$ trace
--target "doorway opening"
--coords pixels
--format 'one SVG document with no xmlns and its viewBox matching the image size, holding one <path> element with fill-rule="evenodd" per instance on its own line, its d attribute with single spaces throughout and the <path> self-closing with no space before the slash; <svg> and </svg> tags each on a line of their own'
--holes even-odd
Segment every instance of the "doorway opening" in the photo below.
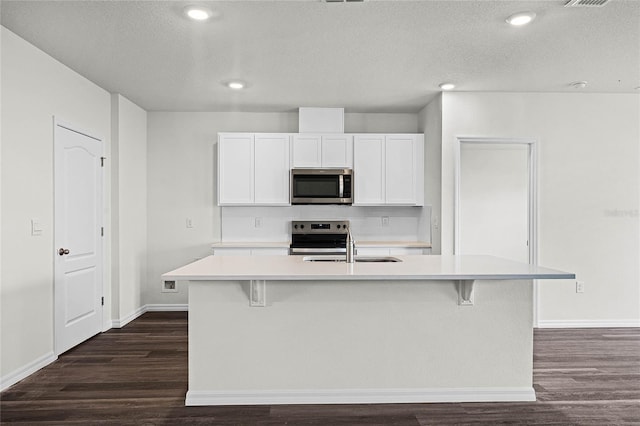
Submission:
<svg viewBox="0 0 640 426">
<path fill-rule="evenodd" d="M 532 138 L 513 138 L 457 137 L 454 148 L 455 155 L 454 222 L 454 254 L 487 254 L 537 265 L 537 140 Z M 534 326 L 537 326 L 539 293 L 537 283 L 534 279 L 533 287 L 534 295 Z"/>
</svg>

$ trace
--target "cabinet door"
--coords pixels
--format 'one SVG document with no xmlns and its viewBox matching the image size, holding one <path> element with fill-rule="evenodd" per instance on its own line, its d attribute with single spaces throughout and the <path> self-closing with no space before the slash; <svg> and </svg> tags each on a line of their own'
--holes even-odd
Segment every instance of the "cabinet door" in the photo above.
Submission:
<svg viewBox="0 0 640 426">
<path fill-rule="evenodd" d="M 251 255 L 256 256 L 261 256 L 280 255 L 285 256 L 289 254 L 289 249 L 285 248 L 255 248 L 251 249 Z"/>
<path fill-rule="evenodd" d="M 389 249 L 390 255 L 420 255 L 424 254 L 423 249 L 419 248 L 398 247 L 394 247 Z"/>
<path fill-rule="evenodd" d="M 322 167 L 351 168 L 353 164 L 353 139 L 351 135 L 337 134 L 335 135 L 323 135 L 322 140 L 321 159 Z"/>
<path fill-rule="evenodd" d="M 251 248 L 214 248 L 213 251 L 215 256 L 247 256 L 251 255 Z"/>
<path fill-rule="evenodd" d="M 270 205 L 286 205 L 290 204 L 289 190 L 290 162 L 289 151 L 290 153 L 289 134 L 255 134 L 255 168 L 254 183 L 255 193 L 254 200 L 255 204 Z"/>
<path fill-rule="evenodd" d="M 357 248 L 357 245 L 356 247 L 357 255 L 364 256 L 388 256 L 390 252 L 388 248 L 374 247 L 365 247 Z"/>
<path fill-rule="evenodd" d="M 354 193 L 354 205 L 380 205 L 385 203 L 384 184 L 385 156 L 385 135 L 354 135 Z"/>
<path fill-rule="evenodd" d="M 293 167 L 321 167 L 322 163 L 321 154 L 321 135 L 304 135 L 298 134 L 293 136 Z"/>
<path fill-rule="evenodd" d="M 417 178 L 416 168 L 417 162 L 416 135 L 390 135 L 386 137 L 385 156 L 386 160 L 385 179 L 386 204 L 416 205 L 416 197 L 416 176 Z"/>
<path fill-rule="evenodd" d="M 254 179 L 253 156 L 253 134 L 220 134 L 218 140 L 218 205 L 238 205 L 253 204 L 253 200 L 254 189 L 253 185 Z"/>
</svg>

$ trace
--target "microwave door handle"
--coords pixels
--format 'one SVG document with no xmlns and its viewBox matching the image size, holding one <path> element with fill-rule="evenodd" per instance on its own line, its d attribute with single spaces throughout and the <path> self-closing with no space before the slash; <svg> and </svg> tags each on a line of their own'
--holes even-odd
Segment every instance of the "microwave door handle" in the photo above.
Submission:
<svg viewBox="0 0 640 426">
<path fill-rule="evenodd" d="M 339 175 L 339 198 L 343 198 L 344 196 L 344 177 L 343 175 Z"/>
</svg>

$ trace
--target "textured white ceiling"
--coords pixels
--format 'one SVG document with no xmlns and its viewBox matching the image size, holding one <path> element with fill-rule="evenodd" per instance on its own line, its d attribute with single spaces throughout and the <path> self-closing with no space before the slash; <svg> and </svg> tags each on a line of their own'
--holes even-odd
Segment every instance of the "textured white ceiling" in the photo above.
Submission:
<svg viewBox="0 0 640 426">
<path fill-rule="evenodd" d="M 454 81 L 460 91 L 576 92 L 568 84 L 581 79 L 590 82 L 584 92 L 637 93 L 640 85 L 640 2 L 636 0 L 613 0 L 601 8 L 564 8 L 565 0 L 526 1 L 492 0 L 437 1 L 369 0 L 362 3 L 325 3 L 319 0 L 255 1 L 1 1 L 1 24 L 110 92 L 119 92 L 147 110 L 184 111 L 291 111 L 303 106 L 343 106 L 350 112 L 413 112 L 421 109 L 438 91 L 439 82 Z M 187 21 L 182 12 L 185 4 L 201 3 L 220 13 L 220 17 L 205 23 Z M 526 9 L 538 13 L 533 24 L 520 28 L 509 27 L 503 20 L 509 15 Z M 238 93 L 223 86 L 220 82 L 237 77 L 250 83 L 247 89 Z"/>
</svg>

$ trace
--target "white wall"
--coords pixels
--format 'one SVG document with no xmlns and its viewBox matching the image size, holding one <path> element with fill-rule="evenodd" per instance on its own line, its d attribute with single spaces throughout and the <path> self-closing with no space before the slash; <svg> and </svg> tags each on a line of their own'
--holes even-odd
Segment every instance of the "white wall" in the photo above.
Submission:
<svg viewBox="0 0 640 426">
<path fill-rule="evenodd" d="M 298 113 L 276 113 L 150 112 L 148 116 L 148 275 L 148 281 L 143 293 L 143 304 L 181 304 L 187 301 L 186 286 L 178 284 L 178 293 L 161 293 L 161 274 L 199 258 L 211 254 L 211 244 L 221 240 L 220 223 L 222 210 L 216 206 L 216 145 L 218 132 L 298 132 Z M 345 114 L 345 132 L 417 132 L 417 116 L 413 114 Z M 186 228 L 186 218 L 192 218 L 193 228 Z"/>
<path fill-rule="evenodd" d="M 142 286 L 146 282 L 147 262 L 147 112 L 120 95 L 112 94 L 112 153 L 110 158 L 112 173 L 112 291 L 113 295 L 112 314 L 116 326 L 120 326 L 129 321 L 142 306 L 141 298 Z"/>
<path fill-rule="evenodd" d="M 443 120 L 442 143 L 442 254 L 451 254 L 453 246 L 454 139 L 458 136 L 506 137 L 533 137 L 539 140 L 538 165 L 539 219 L 539 264 L 576 273 L 578 279 L 585 282 L 585 293 L 576 295 L 574 281 L 540 281 L 540 326 L 640 325 L 639 239 L 639 185 L 640 95 L 618 94 L 456 93 L 444 93 L 442 103 Z"/>
<path fill-rule="evenodd" d="M 53 356 L 53 262 L 54 256 L 53 227 L 53 116 L 103 139 L 108 157 L 110 136 L 110 97 L 108 93 L 2 27 L 1 44 L 2 69 L 1 84 L 2 186 L 1 190 L 2 204 L 2 259 L 0 296 L 1 316 L 1 351 L 0 374 L 3 388 L 8 380 Z M 42 236 L 31 236 L 30 218 L 39 218 L 44 228 Z M 108 221 L 109 215 L 107 198 L 105 213 Z M 108 267 L 105 277 L 108 281 Z"/>
<path fill-rule="evenodd" d="M 442 96 L 439 95 L 422 109 L 418 114 L 419 122 L 419 131 L 424 132 L 425 144 L 425 173 L 424 171 L 425 205 L 431 206 L 431 232 L 432 254 L 441 254 L 441 248 L 441 200 L 442 134 Z"/>
</svg>

